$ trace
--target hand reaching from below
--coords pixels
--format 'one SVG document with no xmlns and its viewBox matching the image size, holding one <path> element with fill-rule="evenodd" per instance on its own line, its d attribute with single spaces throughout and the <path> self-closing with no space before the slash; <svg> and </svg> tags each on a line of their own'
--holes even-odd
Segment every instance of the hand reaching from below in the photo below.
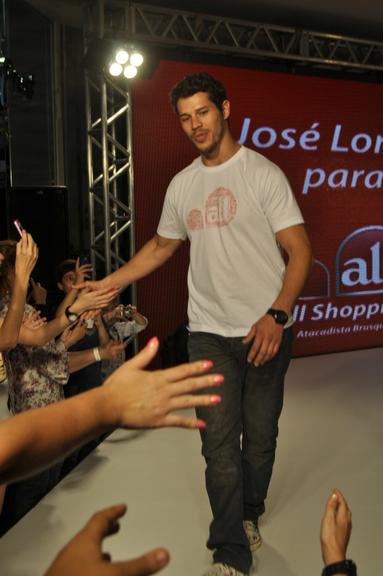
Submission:
<svg viewBox="0 0 383 576">
<path fill-rule="evenodd" d="M 102 545 L 105 537 L 115 534 L 119 529 L 119 519 L 126 513 L 126 507 L 123 503 L 102 510 L 93 515 L 81 531 L 77 533 L 74 537 L 60 552 L 44 576 L 146 576 L 156 573 L 169 563 L 169 553 L 164 548 L 158 548 L 132 560 L 112 562 L 110 556 L 102 552 Z"/>
<path fill-rule="evenodd" d="M 343 495 L 339 490 L 335 489 L 328 499 L 326 505 L 325 512 L 321 524 L 320 538 L 323 561 L 327 565 L 345 560 L 347 547 L 350 538 L 352 526 L 352 517 L 351 512 Z"/>
</svg>

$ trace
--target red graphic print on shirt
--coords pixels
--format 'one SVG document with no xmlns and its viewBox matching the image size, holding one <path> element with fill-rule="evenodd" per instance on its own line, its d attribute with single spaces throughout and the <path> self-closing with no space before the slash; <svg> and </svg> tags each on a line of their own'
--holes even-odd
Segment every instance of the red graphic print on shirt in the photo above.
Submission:
<svg viewBox="0 0 383 576">
<path fill-rule="evenodd" d="M 203 228 L 203 216 L 201 210 L 196 209 L 192 209 L 189 213 L 187 217 L 187 225 L 190 230 L 199 230 Z"/>
<path fill-rule="evenodd" d="M 228 225 L 235 217 L 237 209 L 237 202 L 232 191 L 222 187 L 219 188 L 210 194 L 205 204 L 205 223 L 207 227 L 220 227 Z M 198 209 L 193 209 L 188 213 L 187 220 L 187 225 L 190 230 L 199 230 L 203 228 L 204 224 L 202 218 L 202 212 Z"/>
</svg>

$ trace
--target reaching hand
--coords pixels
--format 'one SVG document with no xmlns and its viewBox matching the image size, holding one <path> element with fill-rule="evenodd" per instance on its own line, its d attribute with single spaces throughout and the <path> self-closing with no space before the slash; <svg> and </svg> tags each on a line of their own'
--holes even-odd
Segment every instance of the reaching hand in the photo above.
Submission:
<svg viewBox="0 0 383 576">
<path fill-rule="evenodd" d="M 23 229 L 21 238 L 17 244 L 16 249 L 15 274 L 15 279 L 22 283 L 22 284 L 27 289 L 30 275 L 38 259 L 38 248 L 31 235 L 24 230 Z"/>
<path fill-rule="evenodd" d="M 120 356 L 121 353 L 126 347 L 125 343 L 121 341 L 110 340 L 98 348 L 102 360 L 112 360 Z"/>
<path fill-rule="evenodd" d="M 88 264 L 85 264 L 81 265 L 80 263 L 80 259 L 79 256 L 76 260 L 75 271 L 75 280 L 74 284 L 77 284 L 82 283 L 89 278 L 90 278 L 92 270 L 93 270 L 92 265 Z"/>
<path fill-rule="evenodd" d="M 351 516 L 351 512 L 343 495 L 339 490 L 335 489 L 328 499 L 326 504 L 325 513 L 322 519 L 320 536 L 322 553 L 323 560 L 326 565 L 345 560 L 347 547 L 351 533 L 352 525 Z"/>
<path fill-rule="evenodd" d="M 281 342 L 283 334 L 283 326 L 276 324 L 275 320 L 269 315 L 264 315 L 252 326 L 249 332 L 243 340 L 242 339 L 243 344 L 247 344 L 253 340 L 252 346 L 249 351 L 247 359 L 249 363 L 253 362 L 255 366 L 259 366 L 272 359 L 278 352 Z"/>
<path fill-rule="evenodd" d="M 74 284 L 73 287 L 77 289 L 85 289 L 93 291 L 103 289 L 111 287 L 110 286 L 109 282 L 104 279 L 100 280 L 90 281 L 88 280 L 84 281 Z"/>
<path fill-rule="evenodd" d="M 223 376 L 218 374 L 201 375 L 212 367 L 212 362 L 208 360 L 185 364 L 164 370 L 150 371 L 144 370 L 158 351 L 159 343 L 157 338 L 153 338 L 137 355 L 117 369 L 106 381 L 102 388 L 106 396 L 104 401 L 114 416 L 115 425 L 120 427 L 135 428 L 148 428 L 170 426 L 189 428 L 205 428 L 205 423 L 199 419 L 172 413 L 177 410 L 199 406 L 213 406 L 221 401 L 221 397 L 216 394 L 205 394 L 196 395 L 197 391 L 219 385 L 223 380 Z"/>
<path fill-rule="evenodd" d="M 22 323 L 24 327 L 29 328 L 27 329 L 35 330 L 39 329 L 42 325 L 46 324 L 47 320 L 45 317 L 40 317 L 40 311 L 36 310 L 36 311 L 28 313 L 25 313 L 23 319 Z"/>
<path fill-rule="evenodd" d="M 46 305 L 47 291 L 38 281 L 37 284 L 31 276 L 30 280 L 32 287 L 32 289 L 33 299 L 35 303 L 41 305 Z"/>
<path fill-rule="evenodd" d="M 68 326 L 63 332 L 60 337 L 60 341 L 62 341 L 67 350 L 84 337 L 86 333 L 86 326 L 85 321 L 83 317 L 86 313 L 81 316 L 80 321 L 73 325 Z"/>
<path fill-rule="evenodd" d="M 140 557 L 126 561 L 112 562 L 110 556 L 102 552 L 102 544 L 105 537 L 115 534 L 120 529 L 118 520 L 126 513 L 126 507 L 123 503 L 102 510 L 93 515 L 82 530 L 63 548 L 49 569 L 45 576 L 82 576 L 86 575 L 99 576 L 145 576 L 157 573 L 169 563 L 169 553 L 164 548 L 158 548 L 147 553 Z"/>
<path fill-rule="evenodd" d="M 114 306 L 112 301 L 112 305 L 107 311 L 103 312 L 103 317 L 105 321 L 109 323 L 113 323 L 124 319 L 124 310 L 125 306 L 122 304 L 118 304 Z"/>
<path fill-rule="evenodd" d="M 76 300 L 71 306 L 71 311 L 75 312 L 78 314 L 84 312 L 88 310 L 104 308 L 115 298 L 118 292 L 118 289 L 110 287 L 108 288 L 98 289 L 93 291 L 87 290 L 82 290 Z"/>
</svg>

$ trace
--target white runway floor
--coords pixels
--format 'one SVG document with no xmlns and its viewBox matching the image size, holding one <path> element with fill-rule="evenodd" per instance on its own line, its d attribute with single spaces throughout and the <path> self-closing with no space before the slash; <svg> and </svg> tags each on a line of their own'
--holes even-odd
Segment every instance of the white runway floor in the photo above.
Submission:
<svg viewBox="0 0 383 576">
<path fill-rule="evenodd" d="M 379 576 L 381 572 L 381 527 L 379 523 L 383 512 L 382 480 L 383 472 L 382 452 L 383 440 L 383 385 L 382 380 L 383 348 L 293 360 L 287 377 L 284 409 L 281 418 L 277 456 L 265 514 L 260 525 L 264 543 L 258 553 L 253 573 L 262 576 L 319 576 L 322 568 L 319 541 L 319 526 L 326 498 L 334 486 L 342 489 L 352 508 L 354 526 L 348 555 L 357 562 L 359 576 Z M 204 487 L 204 463 L 200 454 L 199 434 L 195 432 L 174 430 L 140 432 L 118 431 L 108 439 L 14 528 L 0 540 L 0 573 L 4 576 L 41 576 L 59 549 L 85 522 L 94 511 L 115 502 L 128 501 L 129 509 L 119 534 L 107 540 L 105 547 L 115 559 L 132 557 L 159 545 L 168 547 L 172 556 L 171 564 L 161 573 L 165 576 L 201 576 L 211 559 L 205 545 L 210 517 L 210 510 Z"/>
</svg>

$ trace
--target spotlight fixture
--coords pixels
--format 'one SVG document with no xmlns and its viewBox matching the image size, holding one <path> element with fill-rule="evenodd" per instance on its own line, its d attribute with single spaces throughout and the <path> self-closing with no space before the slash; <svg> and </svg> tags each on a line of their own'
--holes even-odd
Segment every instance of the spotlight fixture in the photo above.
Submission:
<svg viewBox="0 0 383 576">
<path fill-rule="evenodd" d="M 109 64 L 108 71 L 111 76 L 117 77 L 123 75 L 125 78 L 130 79 L 134 78 L 138 72 L 138 68 L 144 63 L 144 55 L 132 46 L 128 47 L 118 47 L 115 51 L 113 60 Z"/>
<path fill-rule="evenodd" d="M 144 58 L 142 54 L 140 52 L 136 51 L 132 53 L 130 57 L 130 61 L 131 65 L 136 67 L 137 68 L 141 66 L 143 62 Z"/>
<path fill-rule="evenodd" d="M 115 77 L 120 76 L 123 70 L 123 66 L 119 63 L 115 61 L 114 61 L 110 63 L 109 66 L 108 70 L 110 75 Z"/>
<path fill-rule="evenodd" d="M 124 49 L 118 49 L 116 52 L 115 57 L 115 61 L 120 64 L 122 65 L 126 64 L 129 60 L 129 53 Z"/>
<path fill-rule="evenodd" d="M 130 64 L 126 66 L 125 65 L 123 72 L 124 76 L 128 79 L 130 79 L 134 78 L 137 74 L 138 71 L 136 66 Z"/>
</svg>

